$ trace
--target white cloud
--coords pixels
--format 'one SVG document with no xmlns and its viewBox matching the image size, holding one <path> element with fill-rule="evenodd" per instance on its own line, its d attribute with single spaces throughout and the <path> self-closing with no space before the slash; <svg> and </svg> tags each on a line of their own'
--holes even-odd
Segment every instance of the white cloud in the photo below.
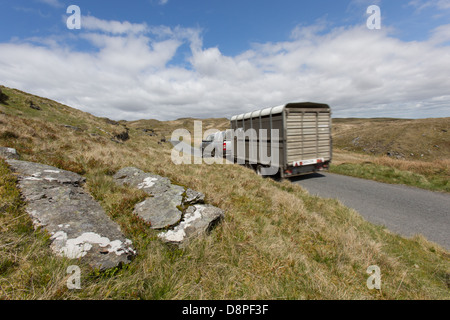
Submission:
<svg viewBox="0 0 450 320">
<path fill-rule="evenodd" d="M 433 29 L 432 35 L 430 39 L 430 42 L 434 44 L 440 44 L 448 42 L 450 42 L 450 24 L 446 24 L 448 25 L 444 25 L 440 26 L 434 30 Z"/>
<path fill-rule="evenodd" d="M 93 31 L 100 31 L 115 34 L 126 34 L 133 33 L 131 34 L 143 33 L 148 31 L 148 27 L 145 23 L 139 24 L 134 24 L 127 21 L 123 22 L 115 21 L 110 21 L 102 20 L 92 16 L 84 16 L 82 21 L 83 23 L 83 28 Z"/>
<path fill-rule="evenodd" d="M 59 0 L 36 0 L 38 1 L 54 7 L 56 8 L 60 8 L 64 6 Z"/>
<path fill-rule="evenodd" d="M 450 116 L 450 96 L 447 91 L 450 86 L 450 48 L 447 44 L 449 25 L 438 27 L 425 42 L 405 42 L 390 36 L 387 27 L 375 32 L 363 27 L 337 28 L 327 32 L 321 23 L 294 29 L 290 40 L 282 42 L 255 44 L 248 50 L 237 56 L 224 56 L 217 47 L 204 48 L 201 36 L 203 30 L 179 27 L 174 28 L 105 20 L 90 17 L 77 37 L 87 40 L 97 49 L 93 52 L 80 52 L 53 41 L 43 41 L 39 44 L 25 43 L 0 43 L 0 83 L 54 99 L 97 115 L 117 119 L 129 119 L 154 118 L 162 120 L 184 117 L 223 117 L 293 101 L 316 101 L 330 104 L 336 116 L 407 117 L 431 117 Z M 173 62 L 181 48 L 190 48 L 183 66 Z"/>
<path fill-rule="evenodd" d="M 416 7 L 418 11 L 420 11 L 426 8 L 434 7 L 440 10 L 445 10 L 450 9 L 450 0 L 413 0 L 409 2 L 409 5 Z"/>
</svg>

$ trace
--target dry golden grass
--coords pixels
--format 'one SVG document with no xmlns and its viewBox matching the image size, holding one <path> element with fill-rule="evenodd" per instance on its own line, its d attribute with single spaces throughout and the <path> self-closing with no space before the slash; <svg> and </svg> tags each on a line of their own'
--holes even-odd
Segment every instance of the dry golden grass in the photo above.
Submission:
<svg viewBox="0 0 450 320">
<path fill-rule="evenodd" d="M 450 118 L 434 118 L 432 119 L 417 119 L 413 120 L 403 119 L 333 119 L 333 141 L 336 148 L 349 151 L 353 151 L 380 156 L 385 155 L 389 152 L 404 159 L 411 160 L 417 160 L 434 161 L 446 159 L 450 159 Z"/>
<path fill-rule="evenodd" d="M 450 159 L 438 159 L 434 161 L 409 160 L 401 159 L 397 159 L 385 156 L 375 156 L 335 149 L 333 153 L 333 163 L 331 167 L 331 171 L 336 173 L 343 174 L 390 183 L 404 184 L 431 190 L 438 191 L 450 192 Z"/>
<path fill-rule="evenodd" d="M 25 104 L 1 106 L 0 123 L 0 145 L 17 148 L 24 160 L 36 161 L 79 172 L 87 178 L 86 187 L 133 242 L 139 255 L 126 267 L 101 274 L 89 271 L 82 263 L 82 290 L 67 290 L 65 268 L 74 262 L 49 255 L 48 240 L 43 232 L 34 232 L 26 215 L 14 182 L 4 162 L 0 162 L 1 177 L 0 184 L 0 207 L 9 203 L 19 203 L 16 207 L 0 214 L 0 249 L 1 257 L 7 257 L 0 268 L 0 297 L 8 299 L 321 299 L 448 299 L 449 254 L 439 246 L 420 237 L 408 239 L 392 234 L 385 229 L 366 222 L 358 213 L 345 207 L 336 200 L 327 200 L 312 196 L 299 186 L 286 181 L 259 178 L 253 171 L 237 165 L 176 165 L 170 160 L 171 144 L 158 145 L 159 137 L 150 137 L 141 131 L 141 124 L 134 126 L 122 123 L 130 128 L 130 140 L 120 143 L 111 141 L 109 135 L 101 132 L 94 136 L 90 134 L 97 126 L 107 131 L 113 128 L 100 119 L 94 120 L 82 131 L 74 131 L 60 126 L 60 119 L 49 120 L 37 115 L 29 116 Z M 134 166 L 143 170 L 166 176 L 176 183 L 188 186 L 205 194 L 207 202 L 225 209 L 225 220 L 209 234 L 196 239 L 184 250 L 168 247 L 158 240 L 155 231 L 150 229 L 132 213 L 134 205 L 145 197 L 141 192 L 125 187 L 119 187 L 112 182 L 112 175 L 124 166 Z M 366 287 L 367 274 L 366 270 L 369 265 L 378 265 L 382 272 L 382 291 L 370 290 Z M 12 101 L 19 101 L 20 94 L 11 90 L 4 90 L 11 96 L 18 95 Z M 180 127 L 189 126 L 192 120 L 182 120 Z M 17 228 L 24 228 L 23 233 L 17 233 Z M 14 249 L 7 243 L 15 243 Z"/>
</svg>

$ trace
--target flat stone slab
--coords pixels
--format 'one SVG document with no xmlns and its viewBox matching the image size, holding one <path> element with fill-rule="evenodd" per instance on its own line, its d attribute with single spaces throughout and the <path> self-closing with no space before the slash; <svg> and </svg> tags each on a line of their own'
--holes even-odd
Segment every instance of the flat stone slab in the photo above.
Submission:
<svg viewBox="0 0 450 320">
<path fill-rule="evenodd" d="M 43 227 L 51 236 L 51 249 L 57 255 L 67 257 L 71 259 L 81 259 L 95 268 L 102 270 L 115 267 L 123 263 L 129 263 L 136 253 L 132 246 L 132 242 L 123 235 L 118 224 L 111 220 L 100 205 L 87 193 L 81 188 L 86 179 L 75 173 L 59 169 L 54 167 L 36 163 L 14 160 L 7 160 L 13 172 L 17 172 L 19 185 L 27 204 L 27 211 L 30 215 L 36 228 Z"/>
<path fill-rule="evenodd" d="M 181 247 L 187 244 L 187 243 L 191 238 L 210 231 L 224 216 L 224 212 L 220 209 L 211 205 L 206 204 L 206 205 L 199 204 L 197 205 L 191 206 L 187 209 L 184 217 L 180 224 L 171 230 L 166 231 L 159 234 L 157 236 L 165 242 L 175 244 Z"/>
</svg>

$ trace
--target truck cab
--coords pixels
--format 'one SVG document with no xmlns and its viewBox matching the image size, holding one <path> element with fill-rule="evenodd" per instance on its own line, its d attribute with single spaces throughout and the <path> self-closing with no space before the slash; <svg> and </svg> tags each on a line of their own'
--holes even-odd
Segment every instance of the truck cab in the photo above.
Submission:
<svg viewBox="0 0 450 320">
<path fill-rule="evenodd" d="M 215 157 L 220 154 L 220 150 L 222 150 L 222 155 L 224 158 L 231 153 L 231 141 L 226 140 L 226 131 L 221 131 L 208 135 L 205 140 L 202 140 L 201 149 L 203 157 Z"/>
</svg>

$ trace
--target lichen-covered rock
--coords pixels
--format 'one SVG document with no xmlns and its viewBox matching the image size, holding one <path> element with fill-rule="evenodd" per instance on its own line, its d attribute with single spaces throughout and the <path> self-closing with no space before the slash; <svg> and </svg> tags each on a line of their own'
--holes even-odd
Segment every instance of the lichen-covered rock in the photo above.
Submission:
<svg viewBox="0 0 450 320">
<path fill-rule="evenodd" d="M 179 245 L 181 247 L 185 245 L 191 238 L 207 232 L 218 222 L 225 216 L 222 210 L 216 207 L 209 205 L 203 205 L 199 204 L 197 205 L 191 206 L 187 209 L 184 217 L 180 224 L 171 230 L 163 232 L 158 235 L 163 241 Z"/>
<path fill-rule="evenodd" d="M 120 184 L 125 184 L 142 190 L 152 196 L 135 206 L 134 213 L 147 222 L 150 222 L 152 228 L 157 229 L 172 228 L 169 230 L 162 232 L 158 235 L 163 241 L 176 244 L 183 247 L 191 238 L 208 231 L 219 221 L 224 217 L 223 211 L 217 207 L 203 204 L 205 199 L 205 195 L 192 189 L 171 184 L 170 180 L 164 177 L 145 172 L 136 168 L 128 167 L 120 170 L 114 175 L 115 181 Z"/>
<path fill-rule="evenodd" d="M 129 263 L 136 253 L 130 240 L 123 235 L 118 225 L 108 217 L 101 206 L 87 193 L 82 189 L 85 179 L 78 174 L 42 164 L 15 160 L 7 160 L 12 170 L 18 174 L 19 187 L 27 203 L 27 211 L 31 216 L 35 227 L 43 227 L 51 236 L 51 248 L 55 254 L 73 259 L 81 259 L 95 268 L 102 270 L 118 266 L 122 263 Z"/>
<path fill-rule="evenodd" d="M 188 188 L 185 193 L 184 204 L 199 204 L 204 203 L 205 197 L 205 195 L 204 194 Z"/>
<path fill-rule="evenodd" d="M 20 158 L 19 154 L 17 153 L 16 149 L 12 148 L 2 147 L 0 147 L 0 157 L 7 159 L 16 159 L 16 160 Z"/>
<path fill-rule="evenodd" d="M 113 177 L 117 183 L 122 185 L 126 184 L 132 187 L 140 189 L 147 193 L 151 195 L 157 195 L 162 193 L 166 191 L 170 188 L 171 184 L 170 180 L 167 178 L 145 172 L 139 169 L 131 167 L 120 169 Z"/>
<path fill-rule="evenodd" d="M 169 189 L 160 194 L 158 194 L 148 198 L 142 202 L 137 204 L 134 209 L 134 213 L 141 217 L 145 221 L 150 223 L 152 229 L 160 229 L 169 227 L 175 225 L 181 220 L 182 212 L 179 208 L 181 207 L 183 198 L 184 188 L 172 184 Z"/>
</svg>

